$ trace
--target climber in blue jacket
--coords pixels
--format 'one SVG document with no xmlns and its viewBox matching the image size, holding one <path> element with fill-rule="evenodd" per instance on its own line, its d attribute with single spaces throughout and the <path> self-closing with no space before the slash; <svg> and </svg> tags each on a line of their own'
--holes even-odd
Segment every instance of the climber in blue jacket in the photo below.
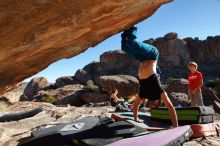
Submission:
<svg viewBox="0 0 220 146">
<path fill-rule="evenodd" d="M 139 79 L 140 89 L 137 97 L 134 104 L 134 120 L 138 122 L 142 122 L 142 121 L 138 119 L 138 114 L 139 106 L 141 102 L 141 100 L 146 99 L 151 103 L 151 107 L 158 107 L 160 102 L 159 103 L 160 99 L 168 109 L 173 126 L 173 127 L 177 127 L 178 126 L 178 122 L 177 118 L 176 111 L 167 94 L 163 88 L 162 87 L 159 79 L 156 72 L 157 62 L 159 55 L 157 48 L 151 45 L 141 42 L 137 41 L 137 27 L 134 26 L 124 31 L 121 36 L 122 36 L 121 45 L 122 50 L 124 51 L 130 56 L 140 61 L 140 65 L 138 73 Z"/>
</svg>

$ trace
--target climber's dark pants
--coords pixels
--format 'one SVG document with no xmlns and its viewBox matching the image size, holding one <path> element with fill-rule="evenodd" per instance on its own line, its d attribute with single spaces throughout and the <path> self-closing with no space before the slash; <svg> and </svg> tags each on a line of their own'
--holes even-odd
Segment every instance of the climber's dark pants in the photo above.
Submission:
<svg viewBox="0 0 220 146">
<path fill-rule="evenodd" d="M 121 45 L 122 50 L 124 51 L 130 56 L 142 62 L 142 61 L 149 60 L 157 60 L 159 55 L 159 53 L 156 47 L 153 46 L 142 42 L 139 42 L 136 40 L 137 36 L 137 29 L 136 27 L 132 27 L 127 30 L 124 31 L 121 36 L 122 36 Z"/>
</svg>

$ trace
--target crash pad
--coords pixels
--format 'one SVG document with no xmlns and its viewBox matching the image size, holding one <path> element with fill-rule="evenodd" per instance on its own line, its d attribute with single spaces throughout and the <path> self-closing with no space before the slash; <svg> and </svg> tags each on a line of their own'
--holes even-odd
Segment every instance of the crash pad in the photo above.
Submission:
<svg viewBox="0 0 220 146">
<path fill-rule="evenodd" d="M 134 121 L 133 112 L 123 112 L 119 113 L 114 113 L 110 116 L 114 119 L 120 121 L 126 121 L 142 128 L 144 128 L 149 131 L 157 131 L 169 128 L 172 126 L 171 123 L 163 122 L 158 121 L 151 118 L 151 114 L 148 112 L 138 112 L 138 115 L 139 119 L 143 120 L 143 123 L 139 123 Z"/>
<path fill-rule="evenodd" d="M 107 146 L 166 146 L 179 146 L 186 141 L 189 140 L 190 137 L 192 133 L 192 131 L 189 125 L 185 126 L 183 126 L 171 129 L 161 131 L 146 135 L 138 137 L 125 139 L 106 145 Z"/>
</svg>

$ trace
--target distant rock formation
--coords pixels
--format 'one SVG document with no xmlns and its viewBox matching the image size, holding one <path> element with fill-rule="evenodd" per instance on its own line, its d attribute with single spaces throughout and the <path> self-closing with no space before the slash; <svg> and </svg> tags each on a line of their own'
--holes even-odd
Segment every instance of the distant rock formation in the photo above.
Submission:
<svg viewBox="0 0 220 146">
<path fill-rule="evenodd" d="M 12 2 L 9 0 L 3 0 L 0 5 L 1 14 L 0 21 L 0 94 L 12 88 L 17 83 L 28 77 L 37 73 L 45 68 L 52 63 L 64 58 L 69 58 L 79 54 L 88 48 L 97 44 L 109 37 L 149 17 L 162 5 L 173 0 L 149 0 L 145 1 L 141 0 L 116 1 L 108 0 L 102 1 L 98 0 L 86 1 L 82 1 L 78 0 L 74 1 L 62 1 L 58 0 L 48 1 L 20 1 Z"/>
<path fill-rule="evenodd" d="M 94 62 L 90 63 L 83 68 L 84 71 L 94 78 L 98 76 L 109 75 L 116 75 L 121 74 L 137 76 L 137 72 L 139 64 L 139 62 L 134 59 L 130 57 L 124 52 L 120 50 L 116 50 L 114 51 L 110 51 L 103 53 L 100 57 L 100 62 Z"/>
<path fill-rule="evenodd" d="M 185 65 L 190 61 L 195 61 L 201 64 L 216 60 L 216 59 L 220 59 L 220 36 L 210 37 L 210 36 L 205 40 L 199 40 L 199 38 L 194 38 L 194 39 L 190 37 L 182 39 L 178 39 L 178 34 L 174 32 L 170 32 L 163 37 L 160 37 L 155 39 L 151 38 L 143 42 L 151 44 L 157 47 L 160 53 L 159 62 L 159 66 L 164 67 L 173 67 L 178 66 Z"/>
</svg>

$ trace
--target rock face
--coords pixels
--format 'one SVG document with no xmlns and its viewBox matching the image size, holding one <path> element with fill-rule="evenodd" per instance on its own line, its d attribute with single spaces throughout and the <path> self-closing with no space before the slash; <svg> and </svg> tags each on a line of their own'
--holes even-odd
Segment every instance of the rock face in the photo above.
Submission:
<svg viewBox="0 0 220 146">
<path fill-rule="evenodd" d="M 215 61 L 216 59 L 220 59 L 220 36 L 210 37 L 210 36 L 205 40 L 199 40 L 199 38 L 194 38 L 194 39 L 190 37 L 182 39 L 178 39 L 178 34 L 174 32 L 169 32 L 171 33 L 167 33 L 164 37 L 155 38 L 155 39 L 151 38 L 143 42 L 148 43 L 157 47 L 160 53 L 159 62 L 159 66 L 162 67 L 173 67 L 185 65 L 190 61 L 195 61 L 199 63 L 200 64 L 207 63 L 211 61 Z"/>
<path fill-rule="evenodd" d="M 88 48 L 99 43 L 105 39 L 123 30 L 128 27 L 149 17 L 162 5 L 173 0 L 150 0 L 146 1 L 140 0 L 115 1 L 110 0 L 100 1 L 101 0 L 85 1 L 86 0 L 76 1 L 69 0 L 63 1 L 58 0 L 38 1 L 17 1 L 12 3 L 10 0 L 0 0 L 0 7 L 1 12 L 0 23 L 0 82 L 0 94 L 12 88 L 15 84 L 32 75 L 37 73 L 45 68 L 50 64 L 60 59 L 72 57 L 79 54 Z"/>
<path fill-rule="evenodd" d="M 190 61 L 190 58 L 188 50 L 186 44 L 183 40 L 179 39 L 175 39 L 165 40 L 164 38 L 164 40 L 156 42 L 156 46 L 158 49 L 161 55 L 160 56 L 158 63 L 160 67 L 170 67 L 179 66 L 183 64 L 185 64 Z"/>
<path fill-rule="evenodd" d="M 24 96 L 26 96 L 29 101 L 33 100 L 34 99 L 34 95 L 36 95 L 38 91 L 42 90 L 50 85 L 49 84 L 49 83 L 46 78 L 40 77 L 39 78 L 35 78 L 30 81 L 24 90 Z"/>
<path fill-rule="evenodd" d="M 123 74 L 128 75 L 137 76 L 139 64 L 139 62 L 134 59 L 130 57 L 124 52 L 120 50 L 116 50 L 114 51 L 110 51 L 103 53 L 100 57 L 100 62 L 93 62 L 85 66 L 83 69 L 87 74 L 80 78 L 88 78 L 88 73 L 91 78 L 91 79 L 95 79 L 97 77 L 105 75 L 114 75 Z M 82 73 L 81 76 L 83 75 Z M 76 74 L 75 76 L 77 77 Z"/>
<path fill-rule="evenodd" d="M 118 89 L 118 96 L 121 97 L 125 97 L 132 96 L 137 94 L 139 89 L 139 83 L 137 79 L 135 77 L 127 75 L 114 75 L 110 76 L 103 76 L 99 77 L 96 79 L 96 83 L 100 86 L 102 90 L 106 92 L 111 94 L 112 90 L 114 89 Z"/>
<path fill-rule="evenodd" d="M 212 59 L 219 58 L 220 56 L 220 36 L 217 36 L 213 37 L 209 36 L 208 38 L 207 36 L 207 39 L 203 41 L 204 47 L 205 48 L 204 51 L 204 59 L 205 61 L 210 60 L 214 60 Z"/>
</svg>

